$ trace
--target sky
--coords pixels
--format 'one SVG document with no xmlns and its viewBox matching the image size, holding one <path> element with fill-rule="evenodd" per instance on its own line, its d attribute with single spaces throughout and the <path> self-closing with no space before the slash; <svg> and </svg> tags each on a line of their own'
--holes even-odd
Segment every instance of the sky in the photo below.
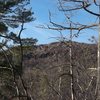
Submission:
<svg viewBox="0 0 100 100">
<path fill-rule="evenodd" d="M 23 37 L 29 37 L 36 38 L 38 40 L 38 44 L 45 44 L 53 42 L 58 41 L 61 39 L 61 35 L 60 32 L 47 29 L 38 28 L 35 26 L 44 25 L 48 25 L 49 23 L 49 10 L 52 14 L 52 20 L 55 22 L 60 23 L 64 25 L 68 24 L 66 22 L 66 18 L 65 20 L 64 14 L 63 12 L 59 12 L 58 9 L 58 5 L 57 0 L 31 0 L 30 5 L 31 8 L 32 6 L 32 11 L 34 12 L 34 16 L 36 19 L 36 20 L 32 22 L 25 25 L 26 29 L 27 28 L 24 32 Z M 73 21 L 76 22 L 78 21 L 84 24 L 90 24 L 96 20 L 93 16 L 87 13 L 84 13 L 84 11 L 79 11 L 81 12 L 75 12 L 73 17 Z M 86 31 L 82 31 L 82 32 L 79 36 L 79 38 L 75 38 L 72 40 L 80 42 L 90 43 L 89 38 L 90 40 L 91 36 L 95 36 L 97 39 L 98 35 L 98 31 L 96 30 L 97 31 L 89 30 L 84 30 Z M 64 31 L 63 30 L 62 35 L 68 39 L 69 39 L 69 31 L 67 30 L 68 31 Z M 98 10 L 93 7 L 91 8 L 95 11 L 96 10 Z"/>
</svg>

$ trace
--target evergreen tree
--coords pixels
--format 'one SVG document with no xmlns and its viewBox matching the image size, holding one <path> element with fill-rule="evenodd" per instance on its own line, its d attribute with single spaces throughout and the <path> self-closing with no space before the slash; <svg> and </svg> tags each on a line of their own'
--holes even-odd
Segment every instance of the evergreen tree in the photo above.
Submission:
<svg viewBox="0 0 100 100">
<path fill-rule="evenodd" d="M 0 93 L 1 91 L 0 98 L 2 100 L 9 100 L 15 98 L 18 100 L 32 100 L 28 98 L 31 98 L 24 83 L 24 81 L 21 75 L 22 74 L 23 66 L 23 42 L 21 36 L 21 34 L 24 29 L 24 24 L 35 20 L 35 19 L 32 15 L 34 14 L 29 7 L 29 9 L 27 9 L 30 2 L 30 0 L 0 0 L 0 56 L 4 57 L 0 63 Z M 11 49 L 8 44 L 9 40 L 14 41 L 12 42 L 16 41 L 20 44 L 18 54 L 21 56 L 17 59 L 19 59 L 18 66 L 15 65 L 14 56 L 17 54 L 12 50 Z M 18 33 L 14 33 L 13 30 L 14 28 L 18 28 L 19 32 Z M 14 48 L 14 44 L 12 44 L 13 46 Z"/>
</svg>

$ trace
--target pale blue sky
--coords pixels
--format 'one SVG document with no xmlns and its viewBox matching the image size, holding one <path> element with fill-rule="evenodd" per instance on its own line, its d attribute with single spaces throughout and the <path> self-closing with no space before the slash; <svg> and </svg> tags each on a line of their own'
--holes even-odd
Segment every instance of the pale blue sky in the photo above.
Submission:
<svg viewBox="0 0 100 100">
<path fill-rule="evenodd" d="M 62 12 L 59 12 L 57 6 L 58 6 L 57 4 L 57 0 L 31 0 L 31 4 L 30 7 L 32 7 L 33 12 L 34 10 L 34 15 L 36 18 L 36 20 L 35 21 L 28 24 L 27 23 L 25 27 L 28 28 L 23 32 L 26 33 L 22 36 L 29 37 L 37 38 L 38 40 L 38 44 L 45 44 L 50 43 L 58 40 L 55 39 L 57 38 L 51 38 L 54 37 L 58 37 L 60 36 L 59 32 L 50 30 L 48 30 L 37 28 L 34 26 L 43 25 L 49 24 L 49 18 L 48 14 L 49 15 L 48 13 L 49 9 L 52 13 L 52 17 L 54 21 L 59 23 L 63 22 L 61 23 L 65 24 L 65 20 L 66 21 L 64 17 Z M 94 16 L 90 15 L 86 13 L 83 12 L 85 11 L 81 11 L 79 12 L 75 12 L 74 14 L 73 21 L 77 22 L 78 21 L 84 24 L 90 24 L 95 21 L 95 20 Z M 80 42 L 89 42 L 88 40 L 91 36 L 95 35 L 97 38 L 98 33 L 96 31 L 90 30 L 85 30 L 87 31 L 83 31 L 82 34 L 80 34 L 79 38 L 75 38 L 74 40 Z M 63 33 L 64 37 L 65 35 L 68 39 L 69 31 L 64 31 Z M 97 10 L 93 8 L 95 7 L 91 8 L 95 10 Z"/>
</svg>

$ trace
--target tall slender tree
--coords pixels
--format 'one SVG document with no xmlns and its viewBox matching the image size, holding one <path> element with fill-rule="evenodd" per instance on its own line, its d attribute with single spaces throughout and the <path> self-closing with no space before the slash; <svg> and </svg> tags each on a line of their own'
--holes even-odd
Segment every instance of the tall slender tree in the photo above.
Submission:
<svg viewBox="0 0 100 100">
<path fill-rule="evenodd" d="M 8 99 L 12 99 L 16 98 L 18 100 L 23 100 L 21 99 L 28 100 L 32 100 L 32 98 L 30 94 L 28 93 L 27 88 L 24 81 L 25 81 L 22 76 L 23 66 L 23 46 L 22 39 L 21 35 L 23 30 L 24 30 L 24 24 L 35 20 L 36 19 L 32 16 L 33 14 L 33 13 L 30 8 L 28 9 L 26 7 L 30 2 L 30 0 L 0 0 L 0 40 L 0 51 L 3 55 L 4 59 L 2 64 L 0 61 L 0 67 L 1 65 L 0 72 L 4 72 L 3 76 L 1 76 L 3 80 L 0 80 L 4 83 L 0 85 L 0 90 L 2 91 L 0 95 L 3 98 L 0 98 L 4 100 L 4 98 Z M 18 66 L 16 66 L 14 58 L 15 56 L 15 52 L 10 49 L 9 46 L 9 40 L 14 41 L 18 41 L 19 45 L 19 53 L 18 53 L 20 56 L 18 64 Z M 17 33 L 13 33 L 13 29 L 11 31 L 10 28 L 14 28 L 18 28 L 19 32 Z M 2 87 L 6 87 L 8 88 L 8 92 L 4 90 L 3 91 Z M 5 74 L 8 74 L 6 77 Z M 13 34 L 13 35 L 11 34 L 12 32 Z M 13 92 L 10 91 L 14 90 L 13 91 Z M 14 48 L 14 43 L 13 46 Z M 5 61 L 6 63 L 3 62 Z M 12 94 L 9 94 L 10 93 Z"/>
<path fill-rule="evenodd" d="M 95 100 L 100 100 L 100 96 L 99 98 L 100 92 L 100 1 L 98 0 L 58 0 L 59 7 L 58 8 L 60 12 L 61 10 L 64 14 L 67 24 L 63 25 L 65 24 L 59 24 L 52 20 L 51 13 L 49 15 L 50 25 L 44 26 L 41 27 L 45 29 L 50 29 L 60 31 L 71 30 L 71 32 L 75 33 L 73 34 L 72 34 L 71 38 L 76 37 L 78 37 L 83 30 L 92 29 L 94 30 L 95 28 L 97 32 L 99 29 L 98 42 L 98 57 L 97 55 L 98 60 L 97 63 L 98 61 L 97 67 L 98 71 L 97 69 L 97 77 L 95 93 Z M 83 11 L 93 16 L 94 18 L 95 20 L 96 18 L 96 22 L 92 22 L 91 24 L 84 24 L 79 21 L 75 22 L 73 20 L 73 16 L 72 16 L 75 11 L 76 13 L 76 11 L 80 13 L 80 11 Z M 88 86 L 87 87 L 89 88 L 84 91 L 86 92 L 84 93 L 87 93 L 87 90 L 90 90 L 89 89 L 90 86 L 92 81 L 93 81 L 93 76 L 90 81 Z M 74 96 L 73 98 L 73 93 L 74 93 L 72 90 L 72 100 L 76 99 L 75 98 Z M 98 10 L 97 11 L 93 10 L 94 9 Z M 82 88 L 79 85 L 80 89 Z M 87 97 L 85 97 L 85 100 L 86 100 Z M 70 24 L 71 22 L 71 26 L 70 28 Z M 72 67 L 71 69 L 73 70 Z M 92 7 L 93 9 L 91 9 Z M 73 83 L 73 80 L 72 81 Z"/>
</svg>

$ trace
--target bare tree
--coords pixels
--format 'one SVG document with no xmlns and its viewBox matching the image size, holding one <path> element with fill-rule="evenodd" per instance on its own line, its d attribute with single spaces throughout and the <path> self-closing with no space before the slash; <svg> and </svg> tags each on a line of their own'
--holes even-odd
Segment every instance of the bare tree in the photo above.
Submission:
<svg viewBox="0 0 100 100">
<path fill-rule="evenodd" d="M 52 16 L 50 11 L 49 14 L 49 18 L 50 24 L 46 26 L 40 26 L 41 28 L 54 30 L 61 31 L 66 30 L 70 30 L 70 38 L 71 40 L 70 45 L 71 45 L 72 39 L 72 38 L 77 37 L 78 37 L 80 33 L 84 30 L 90 29 L 95 30 L 99 29 L 98 41 L 97 45 L 98 43 L 98 53 L 97 51 L 98 57 L 97 55 L 98 60 L 97 63 L 98 61 L 97 72 L 97 77 L 96 77 L 97 79 L 95 93 L 95 100 L 99 100 L 100 99 L 99 94 L 100 96 L 100 42 L 99 44 L 100 40 L 100 1 L 96 0 L 58 0 L 59 6 L 58 10 L 63 12 L 66 19 L 67 24 L 66 25 L 60 24 L 57 23 L 53 21 L 51 16 Z M 94 16 L 94 19 L 97 19 L 97 22 L 93 22 L 90 24 L 82 24 L 79 22 L 73 22 L 72 17 L 73 12 L 78 11 L 82 11 L 82 10 L 91 15 Z M 77 100 L 77 98 L 75 98 L 74 91 L 75 91 L 73 85 L 73 74 L 72 59 L 71 60 L 72 56 L 71 46 L 70 47 L 70 66 L 71 82 L 71 99 L 73 100 Z M 94 80 L 94 76 L 92 76 L 87 84 L 87 86 L 85 90 L 83 90 L 80 84 L 79 85 L 79 81 L 77 77 L 77 82 L 78 86 L 83 92 L 85 91 L 85 96 L 89 89 L 93 80 Z M 92 7 L 95 6 L 98 12 L 93 11 L 91 8 Z M 85 100 L 88 98 L 86 97 L 83 99 Z M 72 33 L 73 31 L 73 35 Z"/>
</svg>

